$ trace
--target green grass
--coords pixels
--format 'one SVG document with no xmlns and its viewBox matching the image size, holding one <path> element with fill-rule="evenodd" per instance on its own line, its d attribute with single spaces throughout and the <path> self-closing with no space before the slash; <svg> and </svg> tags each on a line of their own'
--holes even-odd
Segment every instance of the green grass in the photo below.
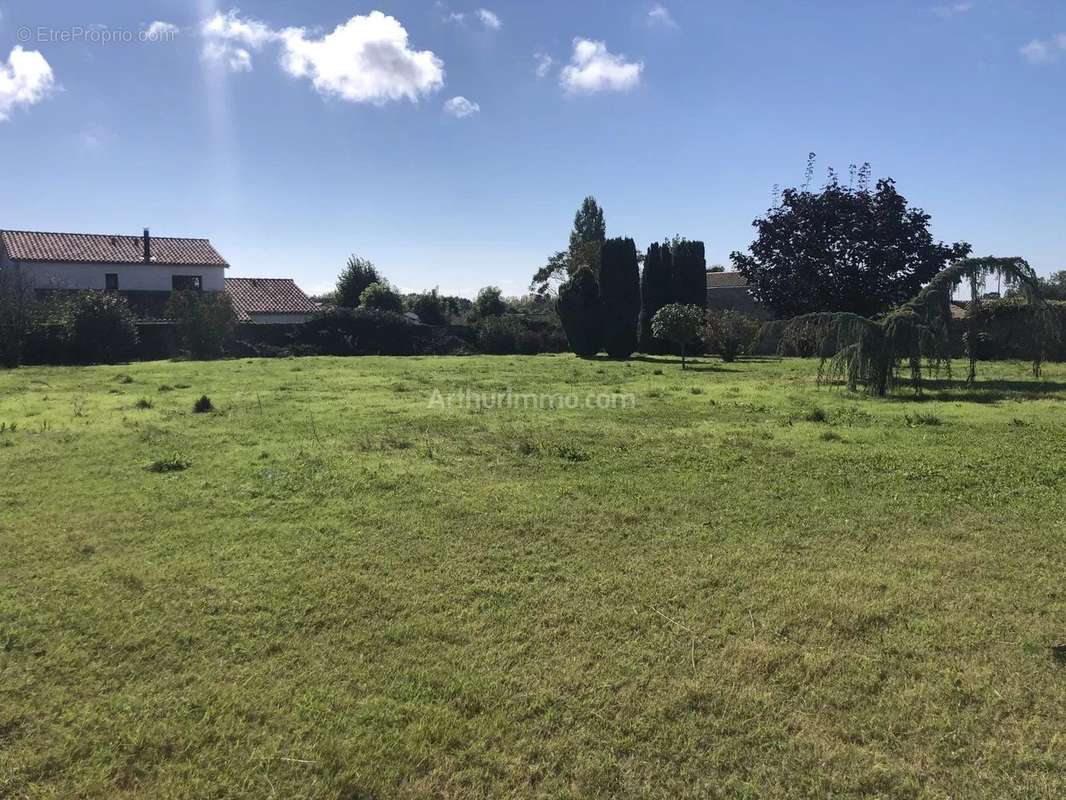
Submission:
<svg viewBox="0 0 1066 800">
<path fill-rule="evenodd" d="M 1064 530 L 1066 367 L 1051 364 L 1039 384 L 1018 364 L 984 365 L 979 389 L 942 385 L 920 403 L 905 397 L 877 401 L 813 385 L 814 362 L 701 363 L 684 375 L 672 361 L 582 362 L 569 356 L 259 360 L 0 371 L 0 797 L 573 797 L 1049 797 L 1066 795 L 1066 668 L 1049 649 L 1066 638 L 1066 552 Z M 506 391 L 542 393 L 633 393 L 637 406 L 603 410 L 445 409 L 429 404 L 433 392 Z M 203 394 L 216 410 L 192 413 Z"/>
</svg>

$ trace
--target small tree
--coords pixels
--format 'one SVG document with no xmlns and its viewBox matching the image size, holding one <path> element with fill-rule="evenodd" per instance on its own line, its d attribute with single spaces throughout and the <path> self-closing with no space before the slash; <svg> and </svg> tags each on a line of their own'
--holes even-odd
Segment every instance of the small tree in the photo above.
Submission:
<svg viewBox="0 0 1066 800">
<path fill-rule="evenodd" d="M 430 325 L 445 325 L 448 321 L 444 304 L 436 288 L 429 292 L 415 295 L 409 299 L 408 308 L 417 315 L 422 323 Z"/>
<path fill-rule="evenodd" d="M 474 302 L 472 311 L 474 318 L 479 320 L 494 316 L 501 316 L 508 310 L 500 288 L 495 286 L 489 286 L 480 290 Z"/>
<path fill-rule="evenodd" d="M 759 321 L 732 310 L 713 310 L 706 313 L 704 340 L 709 350 L 716 353 L 726 362 L 733 362 L 738 354 L 748 350 L 761 328 Z"/>
<path fill-rule="evenodd" d="M 605 241 L 602 247 L 600 277 L 600 292 L 603 303 L 605 327 L 604 332 L 605 349 L 612 358 L 626 359 L 636 350 L 638 317 L 640 312 L 640 293 L 638 260 L 634 241 L 629 238 L 616 238 Z"/>
<path fill-rule="evenodd" d="M 596 277 L 599 273 L 601 249 L 606 237 L 606 224 L 603 210 L 593 196 L 587 196 L 575 216 L 567 250 L 555 252 L 548 260 L 547 263 L 536 272 L 531 282 L 531 289 L 538 294 L 549 294 L 555 281 L 563 281 L 574 275 L 581 267 L 588 267 Z"/>
<path fill-rule="evenodd" d="M 371 261 L 353 255 L 348 260 L 338 279 L 335 295 L 336 303 L 343 307 L 354 308 L 360 305 L 362 294 L 369 285 L 376 283 L 384 283 L 384 279 Z"/>
<path fill-rule="evenodd" d="M 669 244 L 652 243 L 647 251 L 641 276 L 641 310 L 639 320 L 639 348 L 644 353 L 658 353 L 663 351 L 663 343 L 654 339 L 652 332 L 652 319 L 661 308 L 671 302 L 671 277 L 672 265 Z"/>
<path fill-rule="evenodd" d="M 557 305 L 557 310 L 570 346 L 576 354 L 582 357 L 591 357 L 599 352 L 603 345 L 603 305 L 596 277 L 588 267 L 583 267 L 576 272 L 572 278 L 560 287 Z"/>
<path fill-rule="evenodd" d="M 701 307 L 693 305 L 669 304 L 658 311 L 652 321 L 652 332 L 655 337 L 673 343 L 679 347 L 682 360 L 682 370 L 686 369 L 686 349 L 700 340 L 704 322 L 704 312 Z"/>
<path fill-rule="evenodd" d="M 375 282 L 367 286 L 360 296 L 360 306 L 369 309 L 397 313 L 403 313 L 403 301 L 399 294 L 385 283 Z"/>
<path fill-rule="evenodd" d="M 64 359 L 82 363 L 113 363 L 131 358 L 138 342 L 136 319 L 123 296 L 99 291 L 62 292 L 49 304 L 47 325 L 60 330 Z"/>
<path fill-rule="evenodd" d="M 193 357 L 200 359 L 218 358 L 223 354 L 225 343 L 232 333 L 236 324 L 236 317 L 229 294 L 225 292 L 207 292 L 185 290 L 172 293 L 167 304 L 166 317 L 175 323 L 179 346 Z"/>
</svg>

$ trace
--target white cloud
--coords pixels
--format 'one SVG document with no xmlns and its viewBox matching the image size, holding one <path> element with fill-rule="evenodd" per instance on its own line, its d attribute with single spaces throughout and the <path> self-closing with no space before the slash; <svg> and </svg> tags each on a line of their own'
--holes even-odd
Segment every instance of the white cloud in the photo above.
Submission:
<svg viewBox="0 0 1066 800">
<path fill-rule="evenodd" d="M 146 27 L 146 37 L 151 41 L 167 41 L 177 36 L 180 32 L 178 26 L 168 22 L 162 21 L 154 21 Z"/>
<path fill-rule="evenodd" d="M 0 122 L 7 120 L 14 109 L 20 106 L 28 107 L 42 101 L 55 87 L 54 74 L 46 59 L 37 51 L 27 51 L 16 45 L 11 52 L 6 62 L 0 60 Z"/>
<path fill-rule="evenodd" d="M 442 87 L 444 82 L 443 62 L 430 50 L 416 51 L 409 48 L 407 32 L 399 21 L 378 11 L 372 11 L 368 16 L 354 16 L 321 39 L 308 39 L 305 29 L 291 28 L 280 33 L 283 43 L 282 66 L 292 76 L 309 78 L 320 93 L 336 95 L 351 102 L 369 102 L 377 104 L 406 98 L 413 101 Z"/>
<path fill-rule="evenodd" d="M 217 13 L 200 26 L 204 40 L 203 55 L 206 61 L 223 64 L 233 71 L 247 71 L 252 69 L 252 53 L 271 43 L 280 45 L 280 65 L 291 76 L 308 79 L 320 94 L 337 96 L 347 101 L 379 104 L 405 98 L 413 101 L 440 88 L 444 82 L 443 62 L 430 50 L 416 51 L 409 48 L 407 32 L 399 21 L 378 11 L 352 17 L 324 36 L 317 37 L 305 28 L 297 27 L 275 30 L 260 21 L 241 18 L 235 10 L 225 14 Z"/>
<path fill-rule="evenodd" d="M 932 8 L 932 12 L 943 18 L 948 18 L 960 15 L 970 11 L 975 7 L 975 2 L 956 2 L 936 6 Z"/>
<path fill-rule="evenodd" d="M 547 54 L 538 52 L 534 54 L 535 68 L 535 73 L 538 78 L 545 78 L 550 71 L 554 63 L 553 57 Z"/>
<path fill-rule="evenodd" d="M 610 53 L 607 49 L 605 42 L 576 37 L 571 62 L 561 71 L 560 80 L 561 84 L 566 91 L 572 93 L 590 93 L 609 90 L 616 91 L 626 91 L 638 85 L 644 68 L 643 62 L 628 62 L 625 57 Z"/>
<path fill-rule="evenodd" d="M 498 16 L 493 12 L 484 8 L 479 8 L 476 13 L 478 17 L 484 26 L 492 30 L 498 30 L 502 27 L 502 23 Z"/>
<path fill-rule="evenodd" d="M 1046 64 L 1055 62 L 1066 54 L 1066 33 L 1062 33 L 1044 40 L 1034 39 L 1019 49 L 1020 54 L 1028 61 L 1033 64 Z"/>
<path fill-rule="evenodd" d="M 648 14 L 648 21 L 649 25 L 675 29 L 679 27 L 667 8 L 661 4 L 657 4 L 651 8 Z"/>
<path fill-rule="evenodd" d="M 480 111 L 479 103 L 473 102 L 462 96 L 457 96 L 445 101 L 443 108 L 446 113 L 457 118 L 464 118 Z"/>
<path fill-rule="evenodd" d="M 252 51 L 258 51 L 266 44 L 277 39 L 277 34 L 263 23 L 255 20 L 240 18 L 237 10 L 232 9 L 225 14 L 217 12 L 201 24 L 201 34 L 205 40 L 201 52 L 202 57 L 206 62 L 223 66 L 235 72 L 252 71 Z"/>
</svg>

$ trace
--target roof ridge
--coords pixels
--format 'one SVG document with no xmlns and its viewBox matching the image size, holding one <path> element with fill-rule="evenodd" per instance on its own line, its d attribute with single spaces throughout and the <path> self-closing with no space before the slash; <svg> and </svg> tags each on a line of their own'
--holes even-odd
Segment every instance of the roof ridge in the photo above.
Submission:
<svg viewBox="0 0 1066 800">
<path fill-rule="evenodd" d="M 68 231 L 52 231 L 25 229 L 14 229 L 2 228 L 0 233 L 19 233 L 70 236 L 94 236 L 108 238 L 130 237 L 140 239 L 144 234 L 92 233 L 88 233 Z M 210 242 L 210 238 L 202 237 L 167 236 L 159 236 L 150 234 L 150 239 L 169 240 L 194 241 Z"/>
</svg>

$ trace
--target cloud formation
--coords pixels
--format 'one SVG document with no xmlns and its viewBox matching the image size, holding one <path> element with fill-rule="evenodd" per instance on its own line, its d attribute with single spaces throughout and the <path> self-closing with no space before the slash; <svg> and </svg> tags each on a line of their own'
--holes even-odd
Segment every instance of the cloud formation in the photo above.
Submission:
<svg viewBox="0 0 1066 800">
<path fill-rule="evenodd" d="M 445 101 L 443 108 L 446 113 L 460 119 L 470 116 L 480 111 L 479 103 L 473 102 L 462 96 L 457 96 Z"/>
<path fill-rule="evenodd" d="M 655 4 L 648 13 L 648 24 L 654 27 L 662 27 L 674 29 L 679 27 L 667 8 L 661 4 Z"/>
<path fill-rule="evenodd" d="M 28 107 L 43 101 L 55 88 L 55 81 L 52 68 L 39 51 L 27 51 L 19 46 L 15 46 L 5 61 L 0 61 L 0 122 L 7 120 L 16 107 Z"/>
<path fill-rule="evenodd" d="M 1034 39 L 1019 49 L 1020 54 L 1028 61 L 1033 64 L 1049 64 L 1057 61 L 1066 54 L 1066 33 L 1062 33 L 1044 40 Z"/>
<path fill-rule="evenodd" d="M 502 23 L 498 16 L 493 12 L 484 8 L 479 8 L 476 13 L 479 19 L 486 28 L 493 30 L 498 30 L 502 27 Z"/>
<path fill-rule="evenodd" d="M 145 33 L 148 41 L 166 41 L 175 37 L 179 34 L 180 30 L 177 26 L 171 23 L 163 21 L 154 21 L 147 26 Z"/>
<path fill-rule="evenodd" d="M 946 19 L 966 13 L 972 10 L 975 4 L 974 2 L 955 2 L 936 6 L 931 10 L 937 15 Z"/>
<path fill-rule="evenodd" d="M 413 101 L 440 88 L 444 82 L 443 62 L 431 51 L 414 51 L 409 46 L 407 32 L 399 21 L 378 11 L 352 17 L 324 36 L 317 37 L 301 26 L 275 30 L 258 21 L 240 18 L 236 11 L 217 13 L 203 24 L 202 33 L 205 39 L 203 53 L 206 60 L 222 64 L 235 71 L 246 71 L 252 69 L 252 53 L 271 43 L 280 46 L 280 64 L 287 73 L 295 77 L 308 79 L 319 93 L 339 97 L 349 102 L 381 104 L 405 98 Z"/>
<path fill-rule="evenodd" d="M 622 56 L 613 54 L 608 51 L 605 42 L 580 38 L 576 38 L 570 63 L 562 69 L 559 82 L 568 93 L 593 93 L 603 91 L 626 91 L 638 85 L 644 68 L 643 62 L 629 62 Z"/>
<path fill-rule="evenodd" d="M 534 71 L 538 79 L 546 77 L 550 71 L 554 63 L 553 57 L 542 52 L 534 53 L 535 66 Z"/>
</svg>

